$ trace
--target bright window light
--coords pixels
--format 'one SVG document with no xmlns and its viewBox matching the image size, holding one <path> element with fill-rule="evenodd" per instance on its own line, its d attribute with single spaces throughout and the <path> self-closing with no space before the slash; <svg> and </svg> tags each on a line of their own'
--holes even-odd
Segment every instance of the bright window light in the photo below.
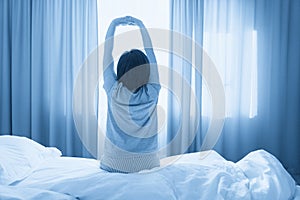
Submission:
<svg viewBox="0 0 300 200">
<path fill-rule="evenodd" d="M 235 117 L 239 112 L 239 115 L 251 118 L 255 117 L 257 114 L 257 33 L 255 30 L 244 33 L 244 42 L 241 43 L 240 39 L 233 34 L 235 33 L 225 32 L 204 32 L 203 48 L 212 59 L 218 70 L 222 79 L 224 86 L 226 98 L 226 117 Z M 209 111 L 208 106 L 210 103 L 210 97 L 204 82 L 203 83 L 202 115 L 209 116 Z"/>
</svg>

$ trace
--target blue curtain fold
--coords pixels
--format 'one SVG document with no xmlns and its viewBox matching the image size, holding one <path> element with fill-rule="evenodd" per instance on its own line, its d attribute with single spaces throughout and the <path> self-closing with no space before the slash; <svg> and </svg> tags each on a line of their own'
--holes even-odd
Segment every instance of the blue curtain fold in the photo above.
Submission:
<svg viewBox="0 0 300 200">
<path fill-rule="evenodd" d="M 170 78 L 169 83 L 171 91 L 175 91 L 178 86 L 180 93 L 176 94 L 169 93 L 168 100 L 168 111 L 167 134 L 168 150 L 167 155 L 172 155 L 181 154 L 187 152 L 192 152 L 199 151 L 201 146 L 202 138 L 201 132 L 202 124 L 193 124 L 195 112 L 195 107 L 191 106 L 191 102 L 190 99 L 194 91 L 196 98 L 196 102 L 198 110 L 201 114 L 202 80 L 200 73 L 195 73 L 195 70 L 192 66 L 191 59 L 195 59 L 195 63 L 200 70 L 202 67 L 202 50 L 200 53 L 193 43 L 202 44 L 203 40 L 203 13 L 204 5 L 202 0 L 200 1 L 170 1 L 170 29 L 175 32 L 171 35 L 170 60 Z M 179 74 L 183 78 L 179 84 L 173 73 L 173 71 Z M 175 48 L 180 46 L 181 50 L 180 55 L 173 53 Z M 181 133 L 183 133 L 181 139 L 174 143 L 171 142 Z M 198 54 L 196 58 L 192 58 L 192 51 Z M 190 87 L 184 89 L 184 80 Z M 176 37 L 178 32 L 182 37 Z M 193 128 L 197 127 L 196 134 Z M 191 84 L 197 84 L 196 88 Z M 185 40 L 185 37 L 190 38 L 189 40 Z M 194 77 L 194 82 L 192 83 L 193 75 Z M 185 60 L 181 56 L 185 56 Z"/>
<path fill-rule="evenodd" d="M 90 156 L 78 137 L 72 116 L 72 105 L 73 85 L 81 64 L 91 51 L 97 47 L 97 0 L 88 1 L 72 0 L 61 1 L 57 0 L 49 1 L 27 0 L 2 0 L 0 4 L 0 47 L 0 91 L 0 134 L 19 135 L 29 137 L 46 146 L 57 146 L 65 155 L 76 156 Z"/>
</svg>

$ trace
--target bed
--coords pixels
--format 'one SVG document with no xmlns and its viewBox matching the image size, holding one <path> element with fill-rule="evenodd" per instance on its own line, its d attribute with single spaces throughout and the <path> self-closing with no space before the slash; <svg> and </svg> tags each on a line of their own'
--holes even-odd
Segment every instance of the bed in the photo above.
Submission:
<svg viewBox="0 0 300 200">
<path fill-rule="evenodd" d="M 7 136 L 0 136 L 0 199 L 36 199 L 40 200 L 47 199 L 138 199 L 148 200 L 157 199 L 229 199 L 272 199 L 291 199 L 300 200 L 300 188 L 275 157 L 264 150 L 253 151 L 239 161 L 235 163 L 226 160 L 215 151 L 211 151 L 186 154 L 180 156 L 170 157 L 161 160 L 161 167 L 132 174 L 109 173 L 100 169 L 98 160 L 92 159 L 69 157 L 63 157 L 58 149 L 45 147 L 25 137 Z M 171 159 L 173 164 L 167 164 Z"/>
</svg>

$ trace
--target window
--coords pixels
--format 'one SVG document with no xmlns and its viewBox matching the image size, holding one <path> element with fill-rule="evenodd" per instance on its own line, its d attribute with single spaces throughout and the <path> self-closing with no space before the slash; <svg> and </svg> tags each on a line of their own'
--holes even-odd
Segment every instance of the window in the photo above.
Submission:
<svg viewBox="0 0 300 200">
<path fill-rule="evenodd" d="M 204 49 L 212 59 L 216 66 L 221 76 L 224 85 L 226 100 L 226 117 L 234 117 L 234 115 L 238 113 L 246 117 L 252 118 L 256 116 L 257 112 L 257 32 L 255 30 L 244 33 L 242 36 L 236 36 L 236 33 L 226 32 L 204 32 L 203 47 Z M 209 112 L 205 105 L 209 105 L 210 101 L 209 96 L 204 84 L 203 91 L 204 91 L 202 108 L 205 116 Z M 241 43 L 240 38 L 244 38 Z"/>
</svg>

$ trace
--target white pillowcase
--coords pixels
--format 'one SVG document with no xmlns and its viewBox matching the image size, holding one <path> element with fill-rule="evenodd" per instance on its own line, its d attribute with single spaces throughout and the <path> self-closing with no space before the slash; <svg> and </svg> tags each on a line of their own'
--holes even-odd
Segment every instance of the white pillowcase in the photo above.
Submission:
<svg viewBox="0 0 300 200">
<path fill-rule="evenodd" d="M 4 185 L 8 185 L 16 181 L 21 180 L 25 178 L 43 161 L 49 158 L 59 157 L 63 154 L 56 148 L 45 147 L 42 145 L 32 140 L 25 137 L 13 136 L 0 136 L 0 184 Z"/>
</svg>

